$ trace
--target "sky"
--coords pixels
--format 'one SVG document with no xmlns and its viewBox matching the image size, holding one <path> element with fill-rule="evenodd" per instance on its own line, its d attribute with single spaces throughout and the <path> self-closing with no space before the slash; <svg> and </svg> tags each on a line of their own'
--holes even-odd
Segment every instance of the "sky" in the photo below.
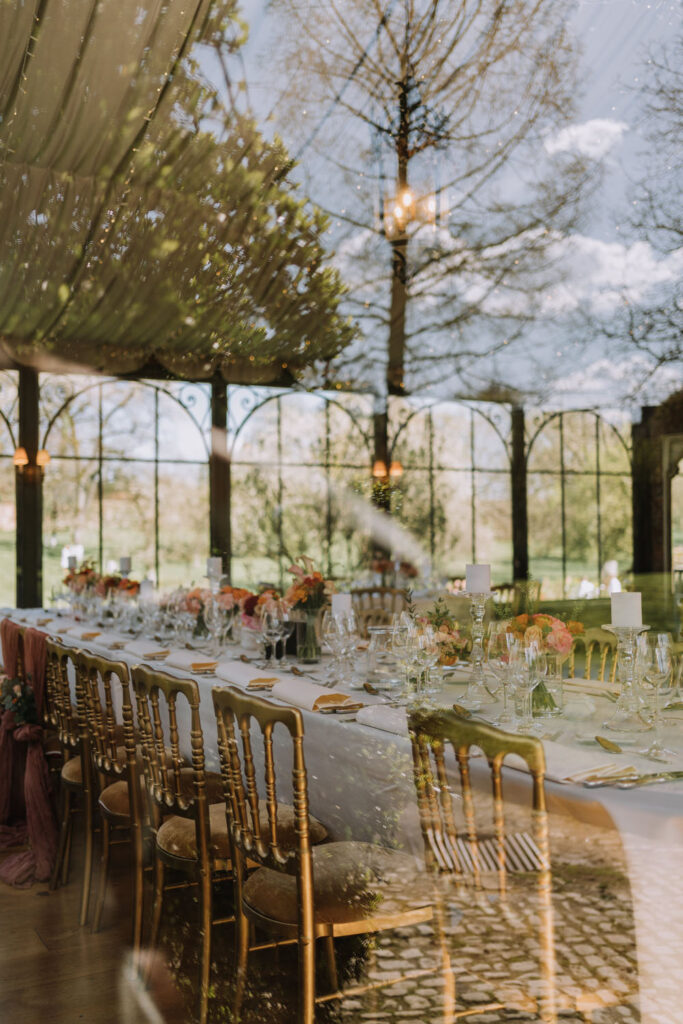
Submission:
<svg viewBox="0 0 683 1024">
<path fill-rule="evenodd" d="M 680 31 L 682 5 L 666 0 L 580 0 L 574 5 L 572 25 L 581 49 L 577 111 L 574 121 L 546 143 L 547 152 L 577 151 L 603 165 L 603 181 L 587 222 L 569 238 L 558 239 L 557 255 L 564 279 L 547 295 L 547 315 L 561 320 L 565 314 L 579 313 L 599 317 L 610 313 L 626 294 L 631 302 L 642 302 L 651 287 L 664 286 L 683 277 L 683 250 L 667 255 L 655 252 L 647 242 L 629 236 L 627 221 L 630 185 L 639 178 L 647 151 L 640 85 L 649 52 Z M 549 377 L 548 401 L 572 405 L 594 392 L 594 402 L 604 402 L 606 391 L 616 403 L 622 401 L 635 374 L 647 378 L 647 366 L 642 356 L 634 356 L 632 363 L 615 365 L 600 346 L 560 338 L 544 350 L 547 358 L 541 372 Z M 275 126 L 293 153 L 298 150 L 300 137 L 288 139 L 286 119 L 267 120 L 277 94 L 275 20 L 265 0 L 244 0 L 243 13 L 250 27 L 250 38 L 242 53 L 251 103 L 267 134 Z M 639 393 L 637 404 L 656 402 L 682 384 L 681 367 L 675 365 L 650 378 Z M 321 192 L 315 154 L 311 149 L 302 153 L 299 175 L 315 200 Z M 539 352 L 537 340 L 531 333 L 524 358 Z M 338 258 L 342 273 L 353 272 L 353 258 L 345 263 L 343 251 Z M 558 358 L 568 362 L 555 385 Z M 315 110 L 308 112 L 312 128 L 322 111 Z"/>
</svg>

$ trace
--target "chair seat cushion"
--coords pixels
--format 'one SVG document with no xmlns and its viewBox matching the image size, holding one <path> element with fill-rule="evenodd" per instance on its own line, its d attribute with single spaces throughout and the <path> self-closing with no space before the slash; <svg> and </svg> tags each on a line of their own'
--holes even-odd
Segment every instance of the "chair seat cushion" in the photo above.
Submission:
<svg viewBox="0 0 683 1024">
<path fill-rule="evenodd" d="M 104 788 L 100 794 L 99 800 L 100 810 L 110 818 L 130 819 L 130 805 L 127 780 L 119 780 Z M 207 772 L 206 777 L 206 785 L 207 797 L 210 804 L 220 804 L 223 809 L 223 798 L 222 779 L 219 773 Z M 193 791 L 193 770 L 189 768 L 181 769 L 181 790 L 184 796 L 191 798 Z M 142 787 L 142 777 L 140 783 Z"/>
<path fill-rule="evenodd" d="M 75 756 L 66 761 L 62 767 L 61 772 L 61 778 L 64 783 L 71 786 L 82 786 L 83 782 L 82 767 L 80 756 Z"/>
<path fill-rule="evenodd" d="M 312 849 L 314 888 L 314 913 L 316 923 L 345 923 L 363 920 L 373 916 L 398 913 L 430 904 L 427 885 L 417 872 L 415 859 L 407 855 L 370 844 L 355 842 L 335 842 Z M 296 925 L 298 919 L 297 906 L 297 881 L 295 876 L 261 867 L 249 876 L 244 884 L 243 899 L 245 906 L 263 917 L 289 925 Z"/>
<path fill-rule="evenodd" d="M 157 834 L 157 845 L 166 852 L 174 856 L 193 860 L 197 860 L 194 819 L 171 815 L 162 825 Z M 210 851 L 212 858 L 229 859 L 230 853 L 224 803 L 215 803 L 210 806 Z M 278 834 L 280 846 L 294 846 L 295 836 L 293 807 L 285 804 L 278 804 Z M 314 818 L 310 817 L 309 822 L 311 842 L 322 842 L 327 833 L 323 825 Z M 267 834 L 267 812 L 265 807 L 261 805 L 260 820 L 262 834 Z"/>
</svg>

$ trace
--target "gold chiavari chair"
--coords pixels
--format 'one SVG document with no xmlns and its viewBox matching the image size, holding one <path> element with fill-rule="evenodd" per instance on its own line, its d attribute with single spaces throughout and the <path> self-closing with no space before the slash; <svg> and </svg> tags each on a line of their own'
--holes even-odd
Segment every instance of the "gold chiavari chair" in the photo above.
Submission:
<svg viewBox="0 0 683 1024">
<path fill-rule="evenodd" d="M 577 654 L 582 653 L 584 658 L 584 677 L 588 679 L 594 678 L 601 682 L 615 683 L 618 665 L 616 637 L 601 628 L 590 628 L 576 638 L 569 659 L 568 674 L 570 678 L 575 678 Z"/>
<path fill-rule="evenodd" d="M 76 809 L 72 798 L 80 796 L 84 811 L 84 834 L 85 854 L 79 924 L 84 925 L 87 919 L 92 875 L 93 840 L 93 780 L 91 768 L 82 688 L 79 676 L 75 671 L 76 657 L 80 652 L 51 639 L 46 642 L 48 671 L 52 676 L 58 735 L 64 757 L 60 777 L 60 791 L 61 803 L 59 845 L 50 885 L 51 890 L 56 888 L 61 876 L 61 883 L 65 885 L 68 879 L 74 814 Z M 72 702 L 69 668 L 70 663 L 74 666 L 76 703 Z"/>
<path fill-rule="evenodd" d="M 369 627 L 376 626 L 388 626 L 392 623 L 393 613 L 386 609 L 378 607 L 356 611 L 356 618 L 360 635 L 366 640 L 369 635 Z"/>
<path fill-rule="evenodd" d="M 136 698 L 138 735 L 144 780 L 144 794 L 148 804 L 151 831 L 154 838 L 154 901 L 149 946 L 154 947 L 157 943 L 162 911 L 166 867 L 189 875 L 188 885 L 197 884 L 199 888 L 201 948 L 200 957 L 199 1016 L 204 1023 L 208 1010 L 211 940 L 212 926 L 234 920 L 234 916 L 215 918 L 213 912 L 213 882 L 231 873 L 230 852 L 224 808 L 221 777 L 205 770 L 204 744 L 199 711 L 199 690 L 195 680 L 172 677 L 143 666 L 135 666 L 131 673 Z M 185 761 L 184 752 L 189 752 L 189 764 Z"/>
<path fill-rule="evenodd" d="M 387 611 L 390 615 L 400 613 L 406 606 L 406 592 L 404 588 L 381 586 L 358 588 L 351 590 L 352 604 L 354 612 L 359 613 L 379 609 Z"/>
<path fill-rule="evenodd" d="M 421 898 L 421 888 L 412 857 L 374 845 L 356 842 L 335 842 L 313 847 L 303 746 L 303 718 L 299 709 L 280 706 L 232 687 L 212 689 L 217 724 L 219 752 L 226 794 L 226 809 L 234 868 L 237 970 L 235 1016 L 239 1017 L 248 964 L 250 924 L 276 940 L 250 948 L 264 949 L 281 941 L 295 941 L 298 946 L 298 1024 L 313 1024 L 316 1003 L 361 992 L 380 986 L 373 982 L 340 992 L 337 987 L 333 942 L 334 937 L 369 933 L 431 920 L 432 903 Z M 284 817 L 277 796 L 277 764 L 273 743 L 274 726 L 284 726 L 287 748 L 284 758 L 291 766 L 295 813 Z M 325 939 L 333 993 L 316 997 L 315 986 L 316 939 Z M 252 731 L 264 750 L 264 788 L 259 787 L 253 753 Z M 433 968 L 406 972 L 389 983 L 430 974 Z M 259 865 L 247 878 L 248 864 Z"/>
<path fill-rule="evenodd" d="M 124 663 L 80 651 L 76 656 L 76 670 L 84 702 L 86 727 L 93 774 L 98 783 L 98 805 L 101 823 L 101 855 L 98 893 L 92 924 L 93 933 L 99 931 L 105 899 L 111 846 L 114 842 L 112 832 L 125 831 L 130 834 L 134 867 L 133 908 L 133 948 L 138 951 L 141 941 L 143 894 L 143 817 L 136 752 L 136 742 L 128 665 Z"/>
<path fill-rule="evenodd" d="M 508 917 L 511 906 L 520 904 L 508 899 L 510 876 L 517 871 L 524 883 L 530 871 L 535 877 L 534 903 L 538 930 L 541 975 L 538 999 L 539 1018 L 548 1023 L 556 1021 L 555 992 L 555 971 L 549 843 L 544 788 L 545 761 L 542 743 L 538 739 L 505 733 L 484 722 L 461 716 L 454 711 L 413 711 L 409 717 L 416 791 L 427 866 L 436 881 L 435 917 L 447 966 L 450 956 L 442 928 L 448 900 L 465 889 L 464 906 L 474 913 L 485 907 L 490 913 L 490 904 L 477 898 L 484 888 L 496 889 L 500 911 Z M 505 757 L 514 754 L 525 761 L 532 779 L 532 832 L 512 833 L 506 827 L 501 771 Z M 491 774 L 493 802 L 491 818 L 482 825 L 470 776 L 470 752 L 474 746 L 483 752 Z M 453 1019 L 456 989 L 452 988 L 444 1019 Z"/>
</svg>

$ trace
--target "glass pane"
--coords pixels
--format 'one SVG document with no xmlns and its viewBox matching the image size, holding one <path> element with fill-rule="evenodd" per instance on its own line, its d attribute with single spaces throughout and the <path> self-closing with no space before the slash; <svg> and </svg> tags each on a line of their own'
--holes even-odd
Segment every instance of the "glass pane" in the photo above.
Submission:
<svg viewBox="0 0 683 1024">
<path fill-rule="evenodd" d="M 453 403 L 444 403 L 434 407 L 432 412 L 434 427 L 434 462 L 437 467 L 449 469 L 462 469 L 469 468 L 471 464 L 470 427 L 470 410 L 464 406 Z"/>
<path fill-rule="evenodd" d="M 169 460 L 187 460 L 206 461 L 210 440 L 211 406 L 210 389 L 207 385 L 183 384 L 163 385 L 175 396 L 172 398 L 160 391 L 158 400 L 159 418 L 159 458 Z"/>
<path fill-rule="evenodd" d="M 511 486 L 509 473 L 492 473 L 478 472 L 475 477 L 476 539 L 476 561 L 491 563 L 492 583 L 511 582 L 513 578 L 512 553 Z"/>
<path fill-rule="evenodd" d="M 435 474 L 434 486 L 435 502 L 435 558 L 434 565 L 435 573 L 449 578 L 465 576 L 465 564 L 472 560 L 471 521 L 471 479 L 468 472 L 440 471 Z"/>
<path fill-rule="evenodd" d="M 369 569 L 371 548 L 369 524 L 366 512 L 371 508 L 371 482 L 365 466 L 363 470 L 335 469 L 331 472 L 332 496 L 332 544 L 330 554 L 333 578 L 350 581 L 366 574 Z"/>
<path fill-rule="evenodd" d="M 596 469 L 596 417 L 589 413 L 576 412 L 564 414 L 562 418 L 565 469 L 569 471 L 595 473 Z"/>
<path fill-rule="evenodd" d="M 598 548 L 596 481 L 595 476 L 567 476 L 565 488 L 566 532 L 567 555 L 565 589 L 566 596 L 578 596 L 582 581 L 594 582 L 600 570 Z"/>
<path fill-rule="evenodd" d="M 414 414 L 407 422 L 405 427 L 398 436 L 392 452 L 392 459 L 401 461 L 405 469 L 415 468 L 426 468 L 429 464 L 429 416 L 427 411 L 421 411 Z"/>
<path fill-rule="evenodd" d="M 528 528 L 530 573 L 532 578 L 541 581 L 541 598 L 546 599 L 562 598 L 562 546 L 561 523 L 561 488 L 559 476 L 550 475 L 541 475 L 529 473 L 528 478 Z"/>
<path fill-rule="evenodd" d="M 532 419 L 528 425 L 529 432 L 533 439 L 529 455 L 528 468 L 529 472 L 540 470 L 558 471 L 560 467 L 560 451 L 559 418 L 555 417 L 540 428 L 539 432 L 534 438 L 533 436 L 536 425 Z"/>
<path fill-rule="evenodd" d="M 207 465 L 180 465 L 161 464 L 159 468 L 159 585 L 162 590 L 169 590 L 179 585 L 188 584 L 192 581 L 203 583 L 209 549 L 209 477 Z"/>
<path fill-rule="evenodd" d="M 628 449 L 624 442 L 630 446 L 630 425 L 626 422 L 613 426 L 603 420 L 600 424 L 600 460 L 601 470 L 611 472 L 630 473 L 631 469 Z"/>
<path fill-rule="evenodd" d="M 41 438 L 51 456 L 82 457 L 96 457 L 98 452 L 99 424 L 99 386 L 88 384 L 88 378 L 69 380 L 47 376 L 41 386 Z M 48 419 L 55 417 L 48 431 Z M 71 400 L 67 400 L 77 392 L 81 392 Z"/>
<path fill-rule="evenodd" d="M 235 440 L 233 452 L 233 462 L 265 462 L 276 464 L 277 460 L 277 403 L 275 399 L 267 402 L 253 413 L 248 419 L 244 420 Z"/>
<path fill-rule="evenodd" d="M 499 469 L 509 472 L 509 459 L 505 445 L 497 430 L 501 430 L 503 437 L 507 437 L 509 433 L 509 417 L 495 417 L 502 422 L 496 424 L 497 429 L 483 416 L 475 413 L 474 417 L 475 463 L 478 469 Z M 495 408 L 491 414 L 496 415 Z"/>
<path fill-rule="evenodd" d="M 132 558 L 131 577 L 139 580 L 154 573 L 154 548 L 155 532 L 154 501 L 154 467 L 150 464 L 109 461 L 103 466 L 103 571 L 117 571 L 120 557 L 126 555 Z"/>
<path fill-rule="evenodd" d="M 277 472 L 271 467 L 260 465 L 253 466 L 232 464 L 232 513 L 231 522 L 234 552 L 232 577 L 234 585 L 252 587 L 260 580 L 278 581 L 280 573 L 279 564 L 279 553 L 280 549 L 278 528 L 279 517 Z"/>
<path fill-rule="evenodd" d="M 2 498 L 0 502 L 0 605 L 15 606 L 16 542 L 16 509 L 14 495 L 14 467 L 10 458 L 0 458 L 0 494 Z"/>
<path fill-rule="evenodd" d="M 301 556 L 306 555 L 313 559 L 317 569 L 327 572 L 327 549 L 328 509 L 326 480 L 322 470 L 313 472 L 309 469 L 289 467 L 283 474 L 282 507 L 282 533 L 285 582 L 289 584 L 290 576 L 286 571 L 289 565 Z"/>
<path fill-rule="evenodd" d="M 154 459 L 154 391 L 142 385 L 132 385 L 128 383 L 104 385 L 102 389 L 103 451 L 106 456 L 123 456 L 127 458 Z"/>
<path fill-rule="evenodd" d="M 632 484 L 630 476 L 618 477 L 602 476 L 600 501 L 601 519 L 600 529 L 601 537 L 601 560 L 603 564 L 608 560 L 617 560 L 618 575 L 623 587 L 631 570 L 633 557 L 632 536 Z"/>
<path fill-rule="evenodd" d="M 98 565 L 99 555 L 98 471 L 96 460 L 87 459 L 65 459 L 53 457 L 43 481 L 43 586 L 44 600 L 48 600 L 53 590 L 61 591 L 61 582 L 65 574 L 69 555 L 75 555 L 79 561 L 88 558 Z"/>
<path fill-rule="evenodd" d="M 281 418 L 281 439 L 283 463 L 298 465 L 303 464 L 323 464 L 325 459 L 325 426 L 324 401 L 317 396 L 309 395 L 293 395 L 280 398 Z"/>
</svg>

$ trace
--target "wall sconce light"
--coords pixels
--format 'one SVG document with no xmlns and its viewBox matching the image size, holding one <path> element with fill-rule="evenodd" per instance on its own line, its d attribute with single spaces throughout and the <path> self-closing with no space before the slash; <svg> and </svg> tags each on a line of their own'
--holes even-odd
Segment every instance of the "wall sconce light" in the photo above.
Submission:
<svg viewBox="0 0 683 1024">
<path fill-rule="evenodd" d="M 389 477 L 393 479 L 399 479 L 403 474 L 403 467 L 400 461 L 396 460 L 391 462 L 389 473 Z"/>
<path fill-rule="evenodd" d="M 13 464 L 20 474 L 30 474 L 36 470 L 42 475 L 44 468 L 50 463 L 51 458 L 46 449 L 39 449 L 36 454 L 35 464 L 31 464 L 28 454 L 24 446 L 18 446 L 15 451 L 13 457 Z"/>
<path fill-rule="evenodd" d="M 13 457 L 13 465 L 21 471 L 23 468 L 29 464 L 29 459 L 25 447 L 21 446 L 16 448 Z"/>
<path fill-rule="evenodd" d="M 381 459 L 375 461 L 373 465 L 372 474 L 373 478 L 378 479 L 385 479 L 387 476 L 387 467 L 385 462 Z"/>
</svg>

